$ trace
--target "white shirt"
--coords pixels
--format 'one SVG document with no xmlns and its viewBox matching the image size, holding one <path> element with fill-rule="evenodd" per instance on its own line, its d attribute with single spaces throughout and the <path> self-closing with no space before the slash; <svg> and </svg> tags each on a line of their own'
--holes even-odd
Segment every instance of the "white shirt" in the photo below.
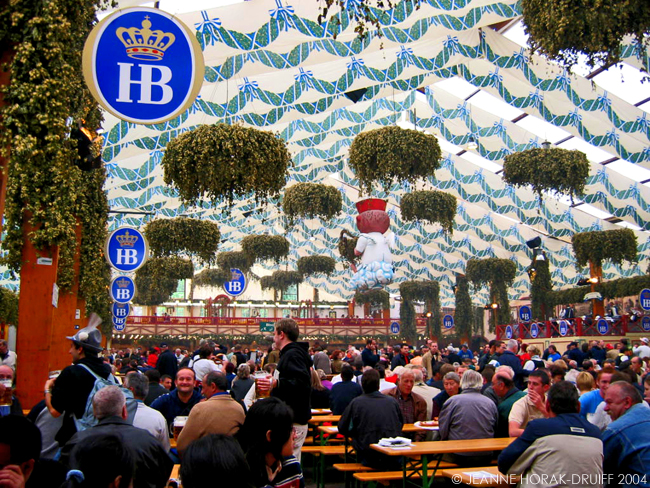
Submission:
<svg viewBox="0 0 650 488">
<path fill-rule="evenodd" d="M 221 371 L 219 366 L 215 364 L 212 360 L 206 359 L 200 359 L 197 361 L 195 361 L 192 367 L 195 372 L 196 378 L 200 381 L 202 381 L 205 375 L 209 373 L 214 371 L 219 372 Z"/>
<path fill-rule="evenodd" d="M 133 423 L 134 426 L 148 431 L 157 439 L 161 442 L 166 452 L 170 450 L 169 432 L 166 420 L 160 412 L 145 405 L 142 401 L 137 401 L 137 409 Z"/>
<path fill-rule="evenodd" d="M 633 353 L 639 357 L 643 359 L 644 358 L 650 358 L 650 347 L 643 343 L 638 347 L 634 347 L 633 349 Z"/>
<path fill-rule="evenodd" d="M 7 355 L 7 357 L 3 360 L 2 360 L 0 364 L 5 365 L 11 367 L 15 372 L 16 365 L 17 355 L 14 351 L 8 350 Z"/>
</svg>

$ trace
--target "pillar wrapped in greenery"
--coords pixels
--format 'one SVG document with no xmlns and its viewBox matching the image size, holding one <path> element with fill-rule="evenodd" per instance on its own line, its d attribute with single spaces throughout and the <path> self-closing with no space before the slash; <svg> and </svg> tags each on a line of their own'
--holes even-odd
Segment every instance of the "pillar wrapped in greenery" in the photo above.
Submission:
<svg viewBox="0 0 650 488">
<path fill-rule="evenodd" d="M 167 257 L 163 258 L 150 258 L 136 273 L 135 279 L 136 293 L 133 302 L 140 305 L 153 306 L 158 305 L 170 299 L 171 295 L 177 288 L 179 280 L 193 278 L 194 274 L 194 268 L 191 260 L 177 257 Z"/>
<path fill-rule="evenodd" d="M 169 142 L 161 164 L 164 170 L 164 181 L 178 191 L 180 199 L 187 204 L 198 204 L 205 198 L 215 203 L 223 199 L 230 208 L 235 199 L 253 197 L 257 202 L 266 202 L 269 198 L 277 196 L 285 184 L 291 158 L 284 141 L 273 133 L 236 125 L 219 124 L 205 125 L 184 133 Z"/>
<path fill-rule="evenodd" d="M 466 277 L 473 285 L 477 290 L 488 284 L 490 288 L 490 302 L 498 304 L 497 320 L 501 324 L 507 324 L 511 322 L 510 307 L 508 297 L 508 288 L 513 282 L 515 278 L 517 269 L 516 265 L 511 259 L 487 258 L 485 259 L 471 259 L 467 261 L 466 270 Z M 490 332 L 494 331 L 497 324 L 494 323 L 494 319 L 491 314 L 489 322 L 490 324 Z"/>
<path fill-rule="evenodd" d="M 165 257 L 175 255 L 183 255 L 196 258 L 204 264 L 213 264 L 216 259 L 216 254 L 220 240 L 220 232 L 217 223 L 204 220 L 181 217 L 167 219 L 158 219 L 150 222 L 145 226 L 144 231 L 152 256 L 157 257 Z"/>
<path fill-rule="evenodd" d="M 630 229 L 614 229 L 616 230 L 599 231 L 595 231 L 573 234 L 572 239 L 573 249 L 578 266 L 585 266 L 590 262 L 599 267 L 601 266 L 604 261 L 608 260 L 615 264 L 620 265 L 625 261 L 632 263 L 637 262 L 637 241 L 635 233 Z"/>
<path fill-rule="evenodd" d="M 378 289 L 376 290 L 368 290 L 363 292 L 357 291 L 354 297 L 354 302 L 359 305 L 370 304 L 372 308 L 373 306 L 382 310 L 386 310 L 390 309 L 390 295 L 387 291 Z"/>
<path fill-rule="evenodd" d="M 468 341 L 472 334 L 472 325 L 474 321 L 473 312 L 473 307 L 469 291 L 469 283 L 466 277 L 460 274 L 456 274 L 455 309 L 454 320 L 456 331 L 456 335 L 461 339 L 466 336 Z"/>
<path fill-rule="evenodd" d="M 621 62 L 621 45 L 626 35 L 633 35 L 639 59 L 647 57 L 649 41 L 647 35 L 650 30 L 650 11 L 646 0 L 584 0 L 579 2 L 562 0 L 522 0 L 522 11 L 525 28 L 531 48 L 546 55 L 568 69 L 577 64 L 580 55 L 586 56 L 586 61 L 590 66 L 601 65 L 608 66 Z"/>
<path fill-rule="evenodd" d="M 325 220 L 330 220 L 341 212 L 342 206 L 342 199 L 341 192 L 332 186 L 316 183 L 306 183 L 298 183 L 286 189 L 282 204 L 284 213 L 290 226 L 294 223 L 296 217 L 313 218 L 319 217 Z"/>
<path fill-rule="evenodd" d="M 439 223 L 445 232 L 449 233 L 453 232 L 453 224 L 456 213 L 457 205 L 456 198 L 452 195 L 441 191 L 431 190 L 422 190 L 405 194 L 402 198 L 400 204 L 402 219 L 406 221 L 423 221 L 432 224 Z"/>
<path fill-rule="evenodd" d="M 349 164 L 358 179 L 361 192 L 370 193 L 373 184 L 379 184 L 387 192 L 394 183 L 408 182 L 415 183 L 418 179 L 432 177 L 440 166 L 441 151 L 436 138 L 432 135 L 414 130 L 406 129 L 396 126 L 390 126 L 363 132 L 356 136 L 350 148 L 349 155 Z"/>
<path fill-rule="evenodd" d="M 583 194 L 590 166 L 585 154 L 577 150 L 569 150 L 558 148 L 535 148 L 510 154 L 505 157 L 503 172 L 503 178 L 506 183 L 518 187 L 531 185 L 541 203 L 542 191 L 553 191 L 563 195 L 569 196 L 572 200 L 579 197 Z"/>
<path fill-rule="evenodd" d="M 260 235 L 253 235 L 245 236 L 241 242 L 242 250 L 249 258 L 253 262 L 257 261 L 272 260 L 277 263 L 288 256 L 290 248 L 290 243 L 284 236 Z"/>
<path fill-rule="evenodd" d="M 336 263 L 335 259 L 328 256 L 316 255 L 309 256 L 298 258 L 297 265 L 298 271 L 304 276 L 310 276 L 316 274 L 322 274 L 329 276 L 334 273 Z"/>
<path fill-rule="evenodd" d="M 546 259 L 542 260 L 533 260 L 528 270 L 531 281 L 531 300 L 532 316 L 533 320 L 546 320 L 553 316 L 553 303 L 551 295 L 552 289 L 552 284 L 549 261 Z"/>
<path fill-rule="evenodd" d="M 399 288 L 402 300 L 402 304 L 400 310 L 400 316 L 402 320 L 402 335 L 407 339 L 414 343 L 416 336 L 416 330 L 415 313 L 413 305 L 413 301 L 421 301 L 425 302 L 426 313 L 431 312 L 431 317 L 428 318 L 426 334 L 429 338 L 436 337 L 441 338 L 441 323 L 442 319 L 440 307 L 439 294 L 439 283 L 434 281 L 407 281 L 401 283 Z M 402 314 L 402 309 L 406 304 L 407 306 L 404 317 Z M 406 318 L 407 322 L 403 322 Z"/>
</svg>

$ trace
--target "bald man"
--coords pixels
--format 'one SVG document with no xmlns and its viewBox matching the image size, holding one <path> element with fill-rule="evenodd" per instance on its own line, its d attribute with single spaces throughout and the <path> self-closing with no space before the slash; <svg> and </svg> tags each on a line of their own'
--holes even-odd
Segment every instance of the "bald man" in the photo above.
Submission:
<svg viewBox="0 0 650 488">
<path fill-rule="evenodd" d="M 3 397 L 7 388 L 12 388 L 13 386 L 14 371 L 11 367 L 4 365 L 0 365 L 0 397 Z M 0 406 L 0 416 L 5 416 L 10 414 L 23 416 L 22 408 L 18 399 L 13 395 L 11 398 L 11 405 Z M 6 386 L 3 384 L 5 381 L 12 386 Z"/>
</svg>

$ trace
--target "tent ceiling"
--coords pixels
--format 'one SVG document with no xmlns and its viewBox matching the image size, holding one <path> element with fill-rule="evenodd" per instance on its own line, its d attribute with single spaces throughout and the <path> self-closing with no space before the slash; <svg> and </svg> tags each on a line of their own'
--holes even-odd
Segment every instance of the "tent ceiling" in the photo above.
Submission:
<svg viewBox="0 0 650 488">
<path fill-rule="evenodd" d="M 347 163 L 348 148 L 356 135 L 364 130 L 395 124 L 428 132 L 440 138 L 444 160 L 434 179 L 417 185 L 447 191 L 459 199 L 453 235 L 444 235 L 437 226 L 402 223 L 399 207 L 400 197 L 411 188 L 406 185 L 375 195 L 388 198 L 393 230 L 398 236 L 395 254 L 397 282 L 407 279 L 439 279 L 443 306 L 453 306 L 454 272 L 463 272 L 467 258 L 496 257 L 514 259 L 519 271 L 511 292 L 512 299 L 530 294 L 526 269 L 531 258 L 525 241 L 541 234 L 556 288 L 571 287 L 586 270 L 576 268 L 570 243 L 572 233 L 629 226 L 637 232 L 640 260 L 637 266 L 604 266 L 606 280 L 638 274 L 649 264 L 650 196 L 650 123 L 647 87 L 635 100 L 626 89 L 622 98 L 612 93 L 617 83 L 609 74 L 588 78 L 564 73 L 543 58 L 529 55 L 515 40 L 522 35 L 517 25 L 508 36 L 489 27 L 497 23 L 515 25 L 520 6 L 515 0 L 430 0 L 411 13 L 396 7 L 382 38 L 365 43 L 356 42 L 352 25 L 332 40 L 315 22 L 319 4 L 314 0 L 257 0 L 179 14 L 180 19 L 199 32 L 207 69 L 203 87 L 193 107 L 177 119 L 154 126 L 137 126 L 106 115 L 104 159 L 110 175 L 106 185 L 112 210 L 111 226 L 144 224 L 151 219 L 184 215 L 217 221 L 222 231 L 222 250 L 237 249 L 242 236 L 253 233 L 285 233 L 276 200 L 261 208 L 252 199 L 238 201 L 229 215 L 220 206 L 184 207 L 162 180 L 161 161 L 167 141 L 201 124 L 237 123 L 279 132 L 289 145 L 294 163 L 287 185 L 307 180 L 335 185 L 344 195 L 344 214 L 330 223 L 302 220 L 287 235 L 294 247 L 286 265 L 291 269 L 298 257 L 317 253 L 338 257 L 336 246 L 341 229 L 353 231 L 358 185 Z M 532 191 L 506 186 L 499 175 L 505 155 L 540 145 L 546 138 L 561 147 L 585 150 L 592 164 L 584 200 L 574 203 L 547 195 L 540 207 Z M 340 263 L 333 278 L 310 280 L 313 285 L 333 295 L 349 300 L 351 271 Z M 639 69 L 649 62 L 628 57 L 623 75 L 637 87 Z M 366 87 L 366 95 L 355 105 L 344 93 Z M 466 149 L 471 136 L 478 144 L 478 149 Z M 485 293 L 474 298 L 478 305 L 487 301 Z M 120 2 L 121 6 L 142 2 Z M 602 76 L 605 88 L 597 85 Z M 388 291 L 397 292 L 396 283 Z"/>
</svg>

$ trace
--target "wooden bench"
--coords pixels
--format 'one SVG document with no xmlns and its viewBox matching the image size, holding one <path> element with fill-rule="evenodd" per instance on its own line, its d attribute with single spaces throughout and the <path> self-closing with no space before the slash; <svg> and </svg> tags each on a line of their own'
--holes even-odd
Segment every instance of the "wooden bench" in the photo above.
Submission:
<svg viewBox="0 0 650 488">
<path fill-rule="evenodd" d="M 315 461 L 318 457 L 318 463 L 314 462 L 313 465 L 314 480 L 317 487 L 324 487 L 325 460 L 326 456 L 346 456 L 346 449 L 344 445 L 339 445 L 333 446 L 329 445 L 319 446 L 318 445 L 308 446 L 303 446 L 301 449 L 302 454 L 310 454 L 313 456 Z"/>
<path fill-rule="evenodd" d="M 176 487 L 180 488 L 181 487 L 180 482 L 178 482 L 179 478 L 180 464 L 174 464 L 173 467 L 172 471 L 170 475 L 170 478 L 168 482 L 167 487 Z M 172 480 L 176 480 L 176 484 L 172 484 Z"/>
</svg>

